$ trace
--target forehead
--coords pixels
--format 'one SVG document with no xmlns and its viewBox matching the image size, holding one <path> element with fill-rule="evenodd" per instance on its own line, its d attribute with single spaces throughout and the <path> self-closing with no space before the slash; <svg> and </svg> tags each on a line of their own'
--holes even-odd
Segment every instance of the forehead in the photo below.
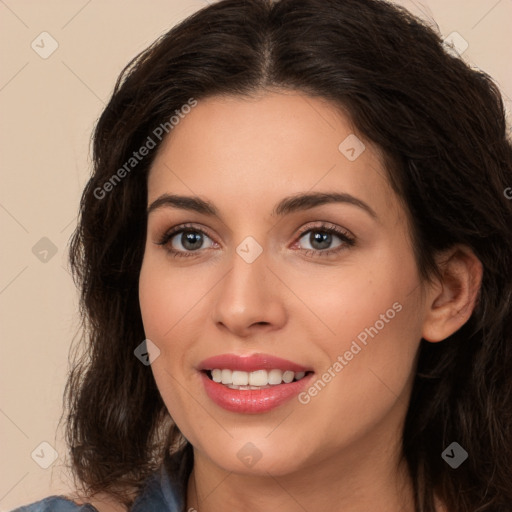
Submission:
<svg viewBox="0 0 512 512">
<path fill-rule="evenodd" d="M 153 163 L 148 180 L 148 202 L 165 193 L 171 193 L 204 196 L 220 206 L 242 200 L 247 207 L 269 210 L 282 196 L 309 191 L 334 191 L 352 194 L 371 204 L 375 210 L 387 211 L 396 201 L 388 182 L 379 151 L 357 134 L 349 119 L 326 100 L 295 92 L 266 93 L 252 98 L 235 96 L 227 97 L 212 97 L 201 101 L 180 119 L 163 142 Z"/>
</svg>

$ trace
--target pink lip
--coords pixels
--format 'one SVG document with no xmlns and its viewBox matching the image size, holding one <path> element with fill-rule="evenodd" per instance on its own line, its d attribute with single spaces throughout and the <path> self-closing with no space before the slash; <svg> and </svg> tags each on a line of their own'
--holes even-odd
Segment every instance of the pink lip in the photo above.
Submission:
<svg viewBox="0 0 512 512">
<path fill-rule="evenodd" d="M 241 390 L 231 389 L 220 383 L 215 382 L 209 378 L 205 371 L 215 369 L 226 369 L 250 372 L 262 369 L 279 369 L 283 371 L 304 372 L 312 371 L 312 369 L 285 359 L 266 354 L 254 354 L 247 356 L 239 356 L 235 354 L 224 354 L 212 357 L 201 362 L 198 367 L 205 390 L 210 399 L 227 411 L 249 414 L 263 413 L 275 408 L 297 395 L 306 387 L 313 377 L 313 372 L 299 381 L 272 386 L 268 388 L 255 390 Z"/>
<path fill-rule="evenodd" d="M 211 400 L 221 407 L 229 411 L 238 413 L 253 414 L 263 413 L 272 410 L 300 393 L 311 381 L 314 376 L 313 373 L 306 375 L 303 379 L 286 384 L 275 385 L 268 388 L 256 390 L 241 390 L 231 389 L 226 386 L 209 379 L 205 372 L 201 372 L 200 375 L 207 394 Z"/>
<path fill-rule="evenodd" d="M 262 369 L 279 369 L 285 371 L 289 370 L 295 372 L 308 371 L 312 371 L 311 367 L 310 369 L 291 361 L 267 354 L 254 354 L 247 356 L 239 356 L 235 354 L 223 354 L 211 357 L 201 362 L 198 367 L 199 370 L 226 369 L 250 372 Z"/>
</svg>

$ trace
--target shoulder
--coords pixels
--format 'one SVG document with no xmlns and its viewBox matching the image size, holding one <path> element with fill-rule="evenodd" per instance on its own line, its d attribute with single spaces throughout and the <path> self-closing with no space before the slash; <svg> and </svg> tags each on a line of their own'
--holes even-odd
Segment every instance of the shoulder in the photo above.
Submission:
<svg viewBox="0 0 512 512">
<path fill-rule="evenodd" d="M 98 512 L 125 512 L 127 511 L 126 507 L 121 504 L 113 499 L 108 493 L 98 493 L 85 501 L 77 495 L 74 495 L 70 497 L 74 502 L 80 506 L 84 506 L 88 505 L 91 509 L 82 509 L 80 508 L 76 510 L 86 510 L 90 511 L 94 510 Z"/>
<path fill-rule="evenodd" d="M 90 504 L 78 504 L 71 500 L 71 499 L 64 496 L 50 496 L 38 501 L 18 507 L 10 512 L 99 512 L 95 507 Z"/>
<path fill-rule="evenodd" d="M 130 512 L 142 512 L 155 511 L 178 512 L 182 510 L 184 506 L 186 489 L 186 481 L 188 477 L 188 471 L 183 463 L 188 460 L 179 453 L 173 456 L 174 465 L 167 468 L 165 463 L 146 479 L 140 492 L 133 494 L 134 502 L 130 508 Z M 85 499 L 77 493 L 66 496 L 51 496 L 36 502 L 17 508 L 9 512 L 126 512 L 126 508 L 106 493 L 100 493 Z"/>
<path fill-rule="evenodd" d="M 33 503 L 16 508 L 10 512 L 126 512 L 126 508 L 117 502 L 113 501 L 112 497 L 104 493 L 100 493 L 85 501 L 77 495 L 61 496 L 54 495 Z"/>
</svg>

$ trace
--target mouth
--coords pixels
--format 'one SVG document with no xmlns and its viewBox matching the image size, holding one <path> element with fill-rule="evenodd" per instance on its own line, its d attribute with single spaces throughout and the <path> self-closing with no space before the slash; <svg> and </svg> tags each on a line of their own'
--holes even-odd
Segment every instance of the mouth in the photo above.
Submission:
<svg viewBox="0 0 512 512">
<path fill-rule="evenodd" d="M 314 373 L 312 369 L 291 361 L 266 354 L 255 354 L 248 356 L 241 356 L 234 354 L 226 354 L 212 357 L 200 363 L 198 368 L 207 396 L 217 405 L 228 411 L 247 414 L 265 413 L 287 402 L 302 391 L 312 381 Z"/>
</svg>

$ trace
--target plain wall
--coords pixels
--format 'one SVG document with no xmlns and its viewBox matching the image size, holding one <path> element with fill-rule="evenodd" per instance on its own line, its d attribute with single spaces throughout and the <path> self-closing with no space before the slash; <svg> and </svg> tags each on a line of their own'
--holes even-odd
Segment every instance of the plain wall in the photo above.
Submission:
<svg viewBox="0 0 512 512">
<path fill-rule="evenodd" d="M 62 411 L 62 398 L 68 367 L 68 353 L 78 325 L 77 293 L 67 267 L 67 244 L 75 227 L 80 195 L 90 173 L 89 147 L 91 131 L 109 97 L 119 72 L 129 60 L 179 21 L 207 4 L 202 0 L 160 0 L 149 2 L 128 0 L 82 1 L 57 0 L 37 1 L 6 0 L 0 3 L 1 66 L 0 70 L 1 162 L 0 216 L 2 241 L 0 286 L 1 336 L 2 341 L 0 415 L 2 446 L 0 486 L 0 512 L 55 494 L 66 493 L 72 485 L 63 463 L 67 449 L 57 425 Z M 435 19 L 444 37 L 456 30 L 469 44 L 462 58 L 492 75 L 502 89 L 510 110 L 512 94 L 512 38 L 510 28 L 512 17 L 512 0 L 444 0 L 406 1 L 399 2 L 421 16 Z M 49 468 L 43 469 L 37 462 L 49 461 L 51 450 L 44 442 L 49 443 L 59 456 Z M 41 32 L 48 32 L 58 44 L 57 50 L 45 59 L 39 55 L 51 49 L 51 40 Z"/>
</svg>

